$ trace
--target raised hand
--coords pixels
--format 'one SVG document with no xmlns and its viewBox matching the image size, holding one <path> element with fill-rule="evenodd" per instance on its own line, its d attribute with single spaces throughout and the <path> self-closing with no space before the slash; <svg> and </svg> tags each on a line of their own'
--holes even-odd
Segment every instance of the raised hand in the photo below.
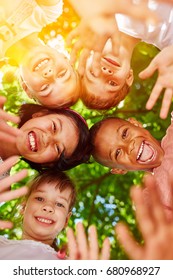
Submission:
<svg viewBox="0 0 173 280">
<path fill-rule="evenodd" d="M 164 119 L 167 117 L 172 100 L 173 94 L 173 45 L 167 47 L 160 51 L 151 62 L 147 68 L 142 71 L 138 76 L 142 79 L 146 79 L 150 77 L 154 74 L 155 71 L 158 71 L 158 77 L 156 82 L 153 88 L 150 96 L 147 102 L 146 107 L 148 110 L 152 109 L 156 102 L 159 97 L 163 91 L 164 89 L 164 95 L 163 99 L 160 113 L 160 117 Z"/>
<path fill-rule="evenodd" d="M 28 189 L 26 186 L 20 188 L 15 190 L 11 190 L 10 188 L 11 184 L 15 183 L 21 180 L 27 176 L 27 170 L 23 170 L 11 176 L 8 176 L 0 180 L 0 203 L 3 202 L 9 201 L 10 200 L 15 199 L 24 195 L 27 193 Z M 0 175 L 4 174 L 6 172 L 17 162 L 18 158 L 17 156 L 13 156 L 4 161 L 1 165 L 0 163 Z M 8 221 L 1 221 L 0 219 L 0 229 L 5 228 L 10 228 L 12 227 L 12 223 Z"/>
<path fill-rule="evenodd" d="M 140 260 L 162 260 L 173 259 L 173 218 L 169 220 L 166 218 L 163 206 L 161 203 L 155 184 L 154 177 L 150 175 L 150 176 L 145 179 L 145 184 L 148 189 L 150 201 L 150 203 L 146 202 L 142 188 L 137 187 L 133 187 L 131 191 L 131 195 L 135 205 L 136 211 L 136 216 L 139 228 L 143 236 L 144 241 L 143 245 L 138 244 L 130 232 L 125 224 L 119 223 L 116 227 L 116 231 L 118 238 L 124 249 L 131 259 Z M 170 181 L 171 185 L 173 183 Z"/>
<path fill-rule="evenodd" d="M 68 245 L 69 259 L 72 260 L 99 260 L 97 259 L 104 260 L 108 260 L 110 257 L 110 245 L 108 237 L 104 240 L 101 252 L 99 250 L 97 235 L 97 231 L 95 226 L 90 226 L 89 231 L 88 239 L 87 239 L 84 228 L 81 222 L 76 225 L 76 238 L 72 229 L 70 227 L 67 231 Z"/>
</svg>

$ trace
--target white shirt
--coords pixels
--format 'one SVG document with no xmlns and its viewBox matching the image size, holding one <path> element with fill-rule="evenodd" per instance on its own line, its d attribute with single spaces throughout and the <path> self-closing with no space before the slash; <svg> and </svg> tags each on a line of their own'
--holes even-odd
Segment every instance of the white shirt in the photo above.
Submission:
<svg viewBox="0 0 173 280">
<path fill-rule="evenodd" d="M 165 3 L 159 2 L 157 2 L 153 0 L 149 0 L 148 3 L 148 7 L 156 13 L 161 20 L 160 21 L 156 26 L 152 25 L 148 25 L 144 22 L 132 19 L 130 17 L 123 15 L 118 14 L 116 17 L 118 25 L 118 27 L 120 31 L 129 35 L 133 37 L 138 38 L 147 43 L 152 44 L 159 48 L 160 50 L 167 46 L 172 45 L 173 43 L 173 5 Z"/>
</svg>

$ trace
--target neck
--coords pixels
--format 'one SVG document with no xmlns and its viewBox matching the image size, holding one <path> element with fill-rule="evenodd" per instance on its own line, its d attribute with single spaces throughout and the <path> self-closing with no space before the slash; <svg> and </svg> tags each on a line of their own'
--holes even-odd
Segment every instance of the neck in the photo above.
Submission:
<svg viewBox="0 0 173 280">
<path fill-rule="evenodd" d="M 44 239 L 33 237 L 27 234 L 27 232 L 25 232 L 25 229 L 22 234 L 22 238 L 20 239 L 25 240 L 31 240 L 43 243 L 47 245 L 52 246 L 54 240 L 50 239 Z"/>
<path fill-rule="evenodd" d="M 33 33 L 17 42 L 8 49 L 6 53 L 6 56 L 10 58 L 15 60 L 18 64 L 19 65 L 20 65 L 23 59 L 28 52 L 34 47 L 42 45 L 42 43 L 40 39 L 38 37 L 38 33 Z"/>
<path fill-rule="evenodd" d="M 125 49 L 126 50 L 125 52 L 127 57 L 131 62 L 132 55 L 135 47 L 141 40 L 130 36 L 126 34 L 122 33 L 121 36 L 121 41 L 120 43 L 121 47 Z"/>
</svg>

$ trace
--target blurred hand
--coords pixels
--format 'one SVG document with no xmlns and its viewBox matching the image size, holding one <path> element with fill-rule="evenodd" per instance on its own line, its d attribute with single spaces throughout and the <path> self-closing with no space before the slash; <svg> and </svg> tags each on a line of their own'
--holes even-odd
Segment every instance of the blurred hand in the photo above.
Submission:
<svg viewBox="0 0 173 280">
<path fill-rule="evenodd" d="M 131 191 L 132 200 L 134 201 L 136 212 L 136 217 L 138 224 L 140 230 L 143 236 L 144 241 L 143 245 L 138 244 L 130 232 L 125 224 L 119 223 L 116 227 L 116 231 L 118 238 L 124 249 L 131 259 L 140 260 L 162 260 L 173 259 L 173 218 L 169 220 L 166 218 L 163 205 L 161 203 L 155 184 L 154 177 L 152 175 L 145 177 L 145 184 L 149 192 L 150 204 L 146 203 L 146 202 L 142 188 L 137 187 L 133 187 Z"/>
<path fill-rule="evenodd" d="M 27 176 L 27 170 L 23 170 L 11 176 L 6 177 L 0 180 L 0 202 L 5 202 L 10 200 L 15 199 L 24 195 L 27 193 L 28 188 L 25 186 L 15 190 L 10 190 L 10 186 L 14 183 L 15 183 L 21 180 Z M 0 163 L 0 175 L 4 174 L 6 172 L 17 162 L 18 158 L 17 156 L 13 156 L 4 161 L 1 165 Z M 10 228 L 12 227 L 12 223 L 8 221 L 1 221 L 0 219 L 0 229 L 5 228 Z"/>
<path fill-rule="evenodd" d="M 71 228 L 70 227 L 67 231 L 68 244 L 69 258 L 71 260 L 108 260 L 110 257 L 110 245 L 108 237 L 104 240 L 101 252 L 99 252 L 98 240 L 97 235 L 97 231 L 95 226 L 90 226 L 89 231 L 88 239 L 87 239 L 84 228 L 82 224 L 83 223 L 78 223 L 76 227 L 76 236 Z"/>
<path fill-rule="evenodd" d="M 160 115 L 161 118 L 164 119 L 167 117 L 172 100 L 173 94 L 173 45 L 167 47 L 160 51 L 151 62 L 147 68 L 142 71 L 138 76 L 142 79 L 146 79 L 152 76 L 157 69 L 158 73 L 158 77 L 154 87 L 153 88 L 150 96 L 147 102 L 146 107 L 147 109 L 151 110 L 164 89 L 164 95 L 161 108 Z"/>
</svg>

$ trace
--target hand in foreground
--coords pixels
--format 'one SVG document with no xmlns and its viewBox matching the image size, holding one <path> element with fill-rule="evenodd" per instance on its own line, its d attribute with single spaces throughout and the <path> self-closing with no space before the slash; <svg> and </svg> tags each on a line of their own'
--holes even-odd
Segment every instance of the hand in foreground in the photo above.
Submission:
<svg viewBox="0 0 173 280">
<path fill-rule="evenodd" d="M 28 189 L 26 186 L 20 188 L 15 190 L 11 190 L 10 188 L 11 184 L 15 183 L 21 180 L 27 176 L 27 170 L 23 170 L 11 176 L 6 177 L 0 180 L 0 203 L 3 202 L 9 201 L 10 200 L 15 199 L 24 195 L 27 193 Z M 17 162 L 18 158 L 17 156 L 13 156 L 4 161 L 1 165 L 0 163 L 0 175 L 1 175 L 6 172 Z M 0 219 L 0 229 L 5 228 L 10 228 L 12 227 L 12 223 L 8 221 L 1 221 Z"/>
<path fill-rule="evenodd" d="M 150 196 L 150 204 L 145 201 L 144 194 L 142 188 L 134 187 L 132 188 L 131 193 L 132 199 L 134 202 L 136 210 L 136 216 L 139 228 L 143 236 L 144 241 L 143 245 L 138 244 L 134 238 L 129 231 L 127 226 L 120 222 L 116 227 L 116 231 L 118 238 L 124 249 L 131 259 L 140 260 L 162 260 L 173 259 L 173 219 L 169 220 L 166 219 L 164 209 L 157 192 L 155 185 L 154 177 L 150 175 L 145 178 L 145 184 L 148 189 Z"/>
<path fill-rule="evenodd" d="M 7 124 L 7 121 L 10 121 L 17 124 L 18 122 L 19 124 L 20 119 L 19 117 L 8 113 L 3 110 L 3 107 L 6 100 L 7 99 L 2 96 L 0 96 L 0 140 L 7 141 L 10 143 L 15 143 L 16 141 L 16 137 L 21 134 L 21 131 L 18 129 L 11 126 Z"/>
<path fill-rule="evenodd" d="M 78 223 L 76 226 L 76 238 L 73 231 L 70 227 L 67 231 L 68 244 L 69 258 L 71 260 L 108 260 L 110 257 L 110 245 L 108 237 L 104 240 L 101 252 L 99 252 L 99 249 L 97 235 L 96 227 L 94 226 L 90 226 L 88 240 L 87 238 L 82 223 Z"/>
<path fill-rule="evenodd" d="M 142 71 L 138 76 L 142 79 L 146 79 L 152 76 L 157 69 L 158 73 L 158 77 L 154 87 L 148 100 L 146 106 L 147 109 L 151 110 L 164 89 L 164 95 L 161 108 L 160 115 L 161 118 L 164 119 L 167 117 L 172 100 L 173 94 L 173 45 L 167 47 L 160 51 L 151 62 L 147 68 Z"/>
</svg>

